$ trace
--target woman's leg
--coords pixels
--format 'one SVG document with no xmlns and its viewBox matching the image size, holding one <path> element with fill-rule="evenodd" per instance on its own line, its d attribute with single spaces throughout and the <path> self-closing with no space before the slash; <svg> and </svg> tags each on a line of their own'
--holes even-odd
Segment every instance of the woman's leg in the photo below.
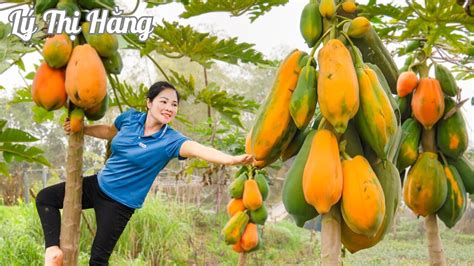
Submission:
<svg viewBox="0 0 474 266">
<path fill-rule="evenodd" d="M 90 261 L 90 265 L 108 265 L 109 258 L 117 242 L 135 210 L 117 202 L 106 195 L 99 189 L 98 198 L 95 202 L 94 209 L 96 214 L 97 232 L 93 242 Z"/>
</svg>

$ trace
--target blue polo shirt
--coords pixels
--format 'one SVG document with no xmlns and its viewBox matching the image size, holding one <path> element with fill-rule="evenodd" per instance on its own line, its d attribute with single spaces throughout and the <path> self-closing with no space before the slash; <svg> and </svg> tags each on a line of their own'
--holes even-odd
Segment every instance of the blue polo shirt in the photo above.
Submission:
<svg viewBox="0 0 474 266">
<path fill-rule="evenodd" d="M 118 131 L 117 135 L 112 139 L 111 146 L 111 154 L 104 167 L 98 175 L 99 186 L 103 192 L 113 199 L 131 208 L 140 208 L 157 175 L 167 164 L 171 159 L 179 157 L 179 151 L 181 146 L 188 138 L 183 135 L 166 124 L 157 132 L 149 136 L 144 136 L 144 126 L 147 114 L 130 109 L 117 117 L 114 124 Z"/>
</svg>

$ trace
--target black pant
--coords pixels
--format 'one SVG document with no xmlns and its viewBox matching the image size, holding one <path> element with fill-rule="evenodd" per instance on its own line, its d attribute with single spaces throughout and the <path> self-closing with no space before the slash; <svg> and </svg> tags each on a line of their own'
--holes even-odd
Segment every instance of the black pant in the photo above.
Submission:
<svg viewBox="0 0 474 266">
<path fill-rule="evenodd" d="M 108 265 L 108 260 L 116 243 L 126 226 L 135 210 L 117 202 L 106 195 L 100 190 L 96 175 L 83 178 L 82 209 L 94 208 L 96 217 L 97 231 L 92 246 L 91 252 L 90 265 Z M 63 202 L 65 194 L 65 182 L 45 188 L 39 192 L 36 199 L 36 206 L 42 225 L 45 237 L 45 244 L 46 248 L 60 244 L 60 233 L 61 219 L 59 209 L 63 209 Z"/>
</svg>

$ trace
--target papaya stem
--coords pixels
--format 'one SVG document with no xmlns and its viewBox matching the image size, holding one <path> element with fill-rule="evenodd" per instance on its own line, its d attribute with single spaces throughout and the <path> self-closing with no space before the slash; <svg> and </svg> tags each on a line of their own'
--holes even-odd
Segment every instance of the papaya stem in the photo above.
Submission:
<svg viewBox="0 0 474 266">
<path fill-rule="evenodd" d="M 337 26 L 338 28 L 345 23 L 351 21 L 351 20 L 342 16 L 338 15 L 336 16 L 343 19 L 343 20 L 338 23 Z"/>
<path fill-rule="evenodd" d="M 422 145 L 423 151 L 428 152 L 432 152 L 436 153 L 437 151 L 435 140 L 435 132 L 433 128 L 429 129 L 423 128 L 422 135 Z"/>
<path fill-rule="evenodd" d="M 117 92 L 115 83 L 113 79 L 109 73 L 108 76 L 107 74 L 109 80 L 115 97 L 117 101 L 117 104 L 121 113 L 123 113 L 123 109 L 120 102 Z"/>
<path fill-rule="evenodd" d="M 442 152 L 438 152 L 438 153 L 442 159 L 443 162 L 446 167 L 448 166 L 448 163 L 446 158 Z"/>
<path fill-rule="evenodd" d="M 318 126 L 317 130 L 319 130 L 323 129 L 325 124 L 326 124 L 327 119 L 323 116 Z"/>
<path fill-rule="evenodd" d="M 348 141 L 344 140 L 343 141 L 339 143 L 339 147 L 342 157 L 346 160 L 350 160 L 352 159 L 349 154 L 347 154 L 345 150 L 346 150 L 347 142 Z"/>
<path fill-rule="evenodd" d="M 331 28 L 330 39 L 335 39 L 336 37 L 337 27 L 337 23 L 335 23 L 334 18 L 331 21 Z"/>
</svg>

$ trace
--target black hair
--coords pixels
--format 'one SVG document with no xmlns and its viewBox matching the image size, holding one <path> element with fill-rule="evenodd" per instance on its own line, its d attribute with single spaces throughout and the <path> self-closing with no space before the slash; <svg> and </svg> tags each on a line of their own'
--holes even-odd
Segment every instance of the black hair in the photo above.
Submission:
<svg viewBox="0 0 474 266">
<path fill-rule="evenodd" d="M 155 83 L 149 88 L 149 90 L 147 94 L 147 99 L 149 99 L 151 101 L 162 91 L 166 89 L 171 89 L 175 91 L 177 96 L 177 98 L 178 104 L 180 99 L 179 94 L 177 90 L 174 86 L 169 83 L 165 81 L 159 81 Z"/>
</svg>

